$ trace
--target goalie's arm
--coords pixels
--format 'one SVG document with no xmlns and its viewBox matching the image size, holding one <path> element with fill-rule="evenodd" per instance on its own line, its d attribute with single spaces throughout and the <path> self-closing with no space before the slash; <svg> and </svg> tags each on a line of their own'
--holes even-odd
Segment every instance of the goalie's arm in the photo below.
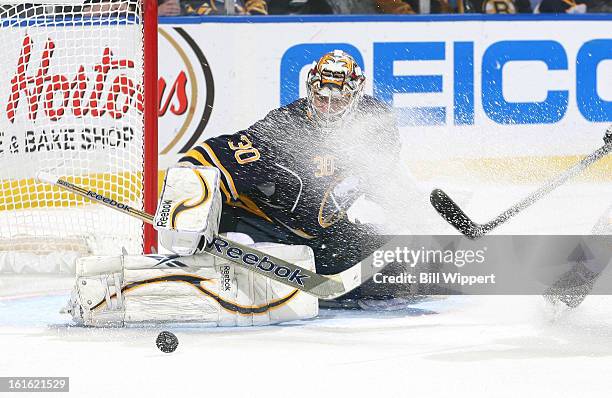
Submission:
<svg viewBox="0 0 612 398">
<path fill-rule="evenodd" d="M 285 141 L 275 132 L 284 131 L 284 115 L 277 110 L 273 110 L 263 119 L 246 129 L 230 135 L 223 135 L 211 138 L 199 144 L 190 150 L 181 158 L 179 162 L 200 166 L 216 167 L 220 172 L 220 189 L 224 196 L 225 202 L 233 206 L 242 207 L 251 212 L 265 218 L 262 211 L 255 206 L 249 199 L 256 189 L 257 185 L 280 179 L 279 170 L 274 164 L 285 156 L 282 146 Z"/>
</svg>

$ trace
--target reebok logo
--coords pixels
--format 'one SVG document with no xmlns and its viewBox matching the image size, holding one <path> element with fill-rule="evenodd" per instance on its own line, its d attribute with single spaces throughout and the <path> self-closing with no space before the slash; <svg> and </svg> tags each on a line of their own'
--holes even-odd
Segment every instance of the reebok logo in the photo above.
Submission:
<svg viewBox="0 0 612 398">
<path fill-rule="evenodd" d="M 221 267 L 221 287 L 223 291 L 231 291 L 231 287 L 230 266 L 225 266 Z"/>
<path fill-rule="evenodd" d="M 297 268 L 292 269 L 289 264 L 286 266 L 277 264 L 267 256 L 262 257 L 258 254 L 246 251 L 241 248 L 233 246 L 227 241 L 219 237 L 215 237 L 211 243 L 207 245 L 208 251 L 215 252 L 234 261 L 236 260 L 241 263 L 253 268 L 256 268 L 267 273 L 273 274 L 280 278 L 286 279 L 293 283 L 303 287 L 305 279 L 310 277 L 301 273 L 302 270 Z"/>
<path fill-rule="evenodd" d="M 92 191 L 88 191 L 86 195 L 87 197 L 91 197 L 97 201 L 104 203 L 124 211 L 129 211 L 132 209 L 127 205 L 123 204 Z M 61 185 L 70 186 L 62 182 L 60 179 L 56 184 Z"/>
<path fill-rule="evenodd" d="M 159 227 L 166 228 L 168 224 L 169 217 L 173 202 L 172 200 L 164 200 L 160 205 L 160 211 L 159 209 L 158 217 L 156 217 L 156 226 Z"/>
</svg>

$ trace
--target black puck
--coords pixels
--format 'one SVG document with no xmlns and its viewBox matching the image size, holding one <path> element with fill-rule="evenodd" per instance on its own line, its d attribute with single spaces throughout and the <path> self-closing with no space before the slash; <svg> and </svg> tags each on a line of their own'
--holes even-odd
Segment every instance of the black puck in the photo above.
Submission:
<svg viewBox="0 0 612 398">
<path fill-rule="evenodd" d="M 178 345 L 178 340 L 176 336 L 172 333 L 167 331 L 162 331 L 158 336 L 156 340 L 156 344 L 159 349 L 163 352 L 170 353 L 175 351 Z"/>
</svg>

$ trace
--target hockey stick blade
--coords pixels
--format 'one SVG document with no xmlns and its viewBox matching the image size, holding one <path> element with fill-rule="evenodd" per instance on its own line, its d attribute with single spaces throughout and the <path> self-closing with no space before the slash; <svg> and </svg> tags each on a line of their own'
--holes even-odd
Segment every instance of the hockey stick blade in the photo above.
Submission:
<svg viewBox="0 0 612 398">
<path fill-rule="evenodd" d="M 605 145 L 599 148 L 565 171 L 559 174 L 548 181 L 544 185 L 485 224 L 478 224 L 473 222 L 446 193 L 439 189 L 433 190 L 430 196 L 431 203 L 438 213 L 460 232 L 470 239 L 476 239 L 483 236 L 492 230 L 503 224 L 516 215 L 574 177 L 580 174 L 597 162 L 612 152 L 612 140 L 604 139 Z M 606 137 L 612 134 L 612 125 L 606 130 Z"/>
<path fill-rule="evenodd" d="M 430 195 L 430 201 L 432 205 L 443 218 L 457 230 L 470 239 L 476 239 L 483 235 L 482 226 L 473 222 L 459 206 L 441 189 L 434 189 Z"/>
</svg>

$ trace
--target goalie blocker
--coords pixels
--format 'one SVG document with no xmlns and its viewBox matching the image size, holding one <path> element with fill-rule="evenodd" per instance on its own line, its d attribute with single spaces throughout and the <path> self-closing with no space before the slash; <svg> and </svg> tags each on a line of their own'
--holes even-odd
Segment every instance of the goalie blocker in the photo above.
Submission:
<svg viewBox="0 0 612 398">
<path fill-rule="evenodd" d="M 197 167 L 175 166 L 167 170 L 153 225 L 159 234 L 159 242 L 165 248 L 181 256 L 191 255 L 202 251 L 206 243 L 210 243 L 218 233 L 222 204 L 219 182 L 220 175 L 218 169 L 209 167 Z"/>
<path fill-rule="evenodd" d="M 299 290 L 257 274 L 247 269 L 232 266 L 229 261 L 204 253 L 188 257 L 170 256 L 128 256 L 88 257 L 77 260 L 77 276 L 75 286 L 66 310 L 78 324 L 89 326 L 122 326 L 133 323 L 194 322 L 214 326 L 247 326 L 268 325 L 282 322 L 312 318 L 318 315 L 318 299 Z M 272 255 L 314 271 L 314 255 L 308 246 L 293 246 L 270 243 L 249 245 Z M 241 240 L 249 239 L 245 234 Z"/>
</svg>

